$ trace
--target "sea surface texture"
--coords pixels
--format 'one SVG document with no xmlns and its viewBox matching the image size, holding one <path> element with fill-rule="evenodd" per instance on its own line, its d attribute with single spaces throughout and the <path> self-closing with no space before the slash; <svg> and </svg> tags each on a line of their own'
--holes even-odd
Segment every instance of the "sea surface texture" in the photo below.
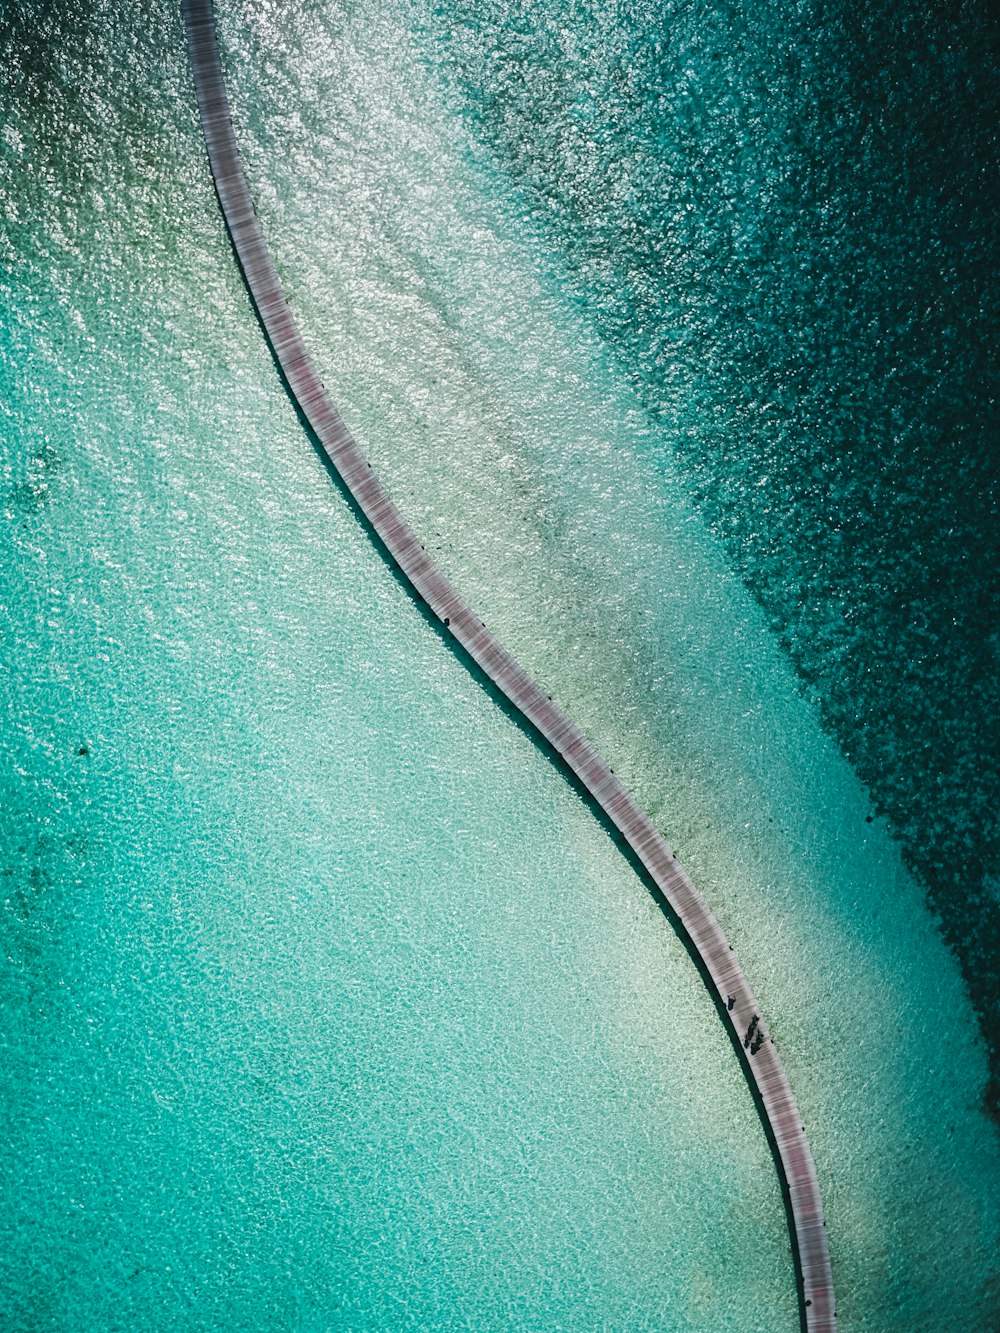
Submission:
<svg viewBox="0 0 1000 1333">
<path fill-rule="evenodd" d="M 229 248 L 207 167 L 177 5 L 31 0 L 0 10 L 0 600 L 3 1135 L 0 1181 L 0 1326 L 14 1330 L 669 1330 L 795 1333 L 799 1322 L 787 1228 L 775 1169 L 737 1060 L 692 961 L 644 886 L 561 773 L 450 652 L 357 523 L 302 430 L 267 352 Z M 483 618 L 585 728 L 657 821 L 728 931 L 768 1016 L 805 1119 L 826 1206 L 841 1328 L 848 1333 L 992 1330 L 1000 1292 L 1000 1152 L 989 1089 L 997 901 L 988 821 L 997 804 L 990 530 L 995 498 L 985 417 L 995 115 L 975 6 L 933 21 L 901 10 L 878 27 L 824 6 L 517 5 L 218 1 L 225 67 L 253 192 L 289 296 L 331 392 L 407 517 Z"/>
</svg>

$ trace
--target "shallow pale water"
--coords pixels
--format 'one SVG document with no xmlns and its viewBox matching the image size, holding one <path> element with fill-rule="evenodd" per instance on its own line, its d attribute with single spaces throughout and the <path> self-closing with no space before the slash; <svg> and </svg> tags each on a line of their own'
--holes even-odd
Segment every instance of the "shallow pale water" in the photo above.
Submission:
<svg viewBox="0 0 1000 1333">
<path fill-rule="evenodd" d="M 14 1328 L 557 1328 L 790 1330 L 798 1327 L 787 1233 L 773 1166 L 731 1049 L 694 969 L 646 892 L 561 776 L 456 663 L 371 547 L 304 439 L 270 364 L 224 237 L 199 136 L 178 15 L 165 5 L 142 17 L 98 5 L 86 19 L 8 17 L 5 168 L 3 654 L 12 721 L 3 750 L 5 1005 L 4 1323 Z M 734 938 L 785 1056 L 821 1174 L 844 1329 L 986 1328 L 996 1224 L 996 1138 L 979 1108 L 987 1064 L 961 980 L 893 843 L 798 687 L 774 637 L 698 516 L 685 466 L 592 324 L 567 299 L 565 270 L 525 196 L 468 127 L 461 92 L 438 59 L 439 16 L 409 4 L 347 12 L 325 5 L 220 9 L 235 111 L 260 211 L 327 382 L 409 517 L 487 619 L 599 741 L 660 822 Z"/>
</svg>

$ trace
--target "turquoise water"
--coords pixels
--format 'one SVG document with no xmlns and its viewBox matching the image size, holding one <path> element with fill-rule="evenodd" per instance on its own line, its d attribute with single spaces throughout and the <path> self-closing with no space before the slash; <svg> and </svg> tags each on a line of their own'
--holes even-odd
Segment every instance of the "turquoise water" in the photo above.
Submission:
<svg viewBox="0 0 1000 1333">
<path fill-rule="evenodd" d="M 306 442 L 273 372 L 227 245 L 204 160 L 177 12 L 46 6 L 6 14 L 3 158 L 3 676 L 10 722 L 3 750 L 5 1131 L 2 1306 L 4 1325 L 19 1329 L 796 1329 L 792 1260 L 773 1165 L 731 1048 L 687 956 L 644 889 L 563 778 L 455 661 L 375 554 Z M 637 390 L 617 347 L 576 300 L 551 228 L 469 115 L 469 89 L 440 58 L 442 13 L 403 3 L 345 11 L 328 5 L 220 8 L 238 131 L 277 260 L 330 387 L 407 514 L 486 619 L 596 738 L 664 828 L 727 927 L 766 1008 L 803 1110 L 825 1195 L 843 1329 L 988 1328 L 997 1236 L 997 1140 L 981 1109 L 987 1058 L 960 974 L 894 841 L 800 688 L 779 640 L 701 514 L 686 456 Z"/>
</svg>

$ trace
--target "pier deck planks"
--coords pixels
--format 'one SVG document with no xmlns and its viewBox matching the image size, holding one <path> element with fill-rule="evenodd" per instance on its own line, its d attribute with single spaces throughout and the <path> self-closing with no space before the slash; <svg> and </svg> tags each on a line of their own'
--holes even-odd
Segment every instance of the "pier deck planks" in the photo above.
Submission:
<svg viewBox="0 0 1000 1333">
<path fill-rule="evenodd" d="M 196 91 L 211 167 L 221 207 L 248 288 L 269 341 L 292 394 L 329 459 L 409 583 L 452 636 L 560 756 L 622 834 L 683 927 L 701 959 L 740 1048 L 746 1029 L 760 1010 L 734 952 L 717 921 L 655 827 L 582 732 L 487 629 L 430 558 L 375 475 L 318 376 L 290 310 L 252 203 L 232 125 L 218 48 L 212 0 L 182 0 Z M 761 1020 L 765 1043 L 743 1063 L 772 1135 L 789 1202 L 800 1289 L 801 1315 L 808 1333 L 830 1333 L 837 1325 L 827 1237 L 815 1168 L 797 1106 L 775 1046 Z M 734 997 L 732 1010 L 726 1010 L 727 997 Z"/>
</svg>

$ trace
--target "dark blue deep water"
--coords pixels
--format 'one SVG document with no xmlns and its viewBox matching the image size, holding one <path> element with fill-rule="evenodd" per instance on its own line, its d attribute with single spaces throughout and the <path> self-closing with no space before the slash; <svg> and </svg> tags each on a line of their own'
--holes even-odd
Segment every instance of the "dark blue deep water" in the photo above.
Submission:
<svg viewBox="0 0 1000 1333">
<path fill-rule="evenodd" d="M 447 5 L 439 15 L 472 122 L 527 191 L 567 264 L 575 296 L 610 343 L 684 464 L 701 508 L 792 659 L 806 691 L 894 829 L 961 964 L 992 1052 L 991 1108 L 1000 1110 L 1000 842 L 1000 558 L 1000 387 L 997 370 L 1000 171 L 1000 44 L 995 12 L 987 4 L 912 5 L 681 3 L 514 3 Z"/>
</svg>

